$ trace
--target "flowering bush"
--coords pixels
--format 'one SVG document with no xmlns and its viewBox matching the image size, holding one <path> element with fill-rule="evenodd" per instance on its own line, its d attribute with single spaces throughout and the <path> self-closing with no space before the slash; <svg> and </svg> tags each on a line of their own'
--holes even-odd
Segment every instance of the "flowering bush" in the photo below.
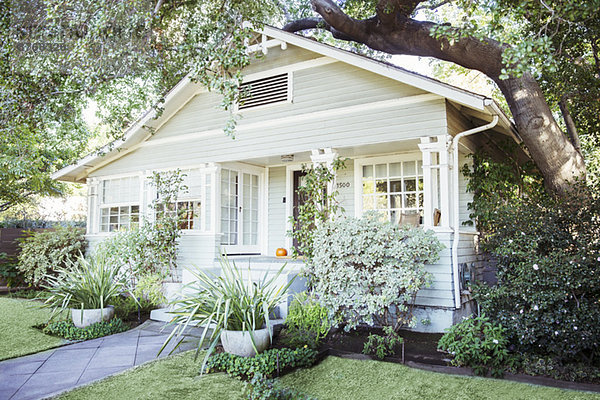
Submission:
<svg viewBox="0 0 600 400">
<path fill-rule="evenodd" d="M 491 318 L 506 327 L 511 341 L 519 350 L 544 355 L 554 354 L 564 361 L 589 361 L 594 359 L 600 347 L 600 270 L 600 200 L 586 188 L 575 188 L 569 198 L 561 200 L 544 197 L 527 198 L 515 204 L 498 208 L 493 233 L 488 236 L 485 248 L 498 258 L 498 284 L 492 287 L 480 286 L 475 289 L 476 300 Z"/>
<path fill-rule="evenodd" d="M 492 287 L 481 285 L 474 288 L 474 297 L 490 319 L 503 325 L 512 344 L 518 351 L 545 356 L 551 356 L 561 362 L 596 362 L 600 341 L 600 270 L 600 194 L 597 188 L 579 183 L 573 186 L 569 194 L 560 198 L 554 198 L 545 194 L 539 175 L 511 159 L 499 164 L 482 154 L 474 158 L 474 170 L 462 170 L 469 178 L 468 188 L 474 193 L 474 201 L 470 206 L 472 217 L 477 217 L 478 229 L 483 232 L 483 248 L 497 260 L 498 283 Z"/>
<path fill-rule="evenodd" d="M 439 342 L 438 347 L 452 355 L 452 365 L 471 367 L 476 375 L 487 375 L 490 371 L 493 376 L 498 377 L 502 376 L 506 367 L 511 366 L 514 362 L 514 357 L 510 356 L 507 348 L 508 342 L 505 336 L 505 329 L 500 325 L 493 323 L 484 315 L 466 318 L 461 322 L 449 328 Z"/>
<path fill-rule="evenodd" d="M 442 247 L 432 231 L 426 232 L 418 228 L 399 227 L 388 222 L 382 222 L 379 215 L 368 213 L 362 218 L 344 218 L 322 224 L 316 231 L 314 237 L 314 255 L 308 266 L 310 274 L 314 280 L 314 291 L 333 316 L 332 320 L 345 322 L 347 330 L 354 328 L 360 323 L 366 323 L 370 325 L 393 326 L 395 331 L 405 324 L 414 324 L 411 305 L 418 290 L 428 285 L 431 276 L 425 271 L 424 265 L 438 260 L 438 254 Z"/>
</svg>

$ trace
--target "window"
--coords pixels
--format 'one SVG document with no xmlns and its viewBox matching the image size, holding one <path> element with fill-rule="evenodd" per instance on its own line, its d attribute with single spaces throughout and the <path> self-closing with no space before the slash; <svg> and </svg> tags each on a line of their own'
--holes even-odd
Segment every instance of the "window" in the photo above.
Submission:
<svg viewBox="0 0 600 400">
<path fill-rule="evenodd" d="M 243 83 L 240 87 L 238 110 L 241 110 L 264 105 L 289 101 L 289 75 L 286 73 L 278 75 Z"/>
<path fill-rule="evenodd" d="M 414 214 L 422 216 L 423 210 L 423 195 L 422 162 L 418 160 L 403 161 L 384 163 L 361 163 L 362 181 L 362 211 L 375 210 L 382 213 L 393 223 L 399 223 L 402 214 Z"/>
<path fill-rule="evenodd" d="M 140 181 L 138 176 L 127 177 L 102 181 L 101 189 L 100 222 L 100 232 L 111 232 L 123 229 L 128 229 L 139 225 L 140 209 L 139 205 L 140 199 Z"/>
<path fill-rule="evenodd" d="M 183 175 L 183 184 L 187 189 L 182 191 L 178 194 L 176 203 L 171 203 L 166 206 L 166 212 L 171 215 L 178 215 L 179 225 L 179 229 L 190 230 L 210 230 L 210 223 L 211 173 L 206 172 L 201 169 L 188 169 L 180 171 Z M 158 205 L 155 211 L 157 214 L 163 212 L 163 205 Z"/>
</svg>

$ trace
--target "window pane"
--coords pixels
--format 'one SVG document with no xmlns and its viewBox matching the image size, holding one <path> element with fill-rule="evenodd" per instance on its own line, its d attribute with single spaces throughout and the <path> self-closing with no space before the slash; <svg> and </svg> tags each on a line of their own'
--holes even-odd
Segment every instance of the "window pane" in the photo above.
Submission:
<svg viewBox="0 0 600 400">
<path fill-rule="evenodd" d="M 402 185 L 401 180 L 390 180 L 390 192 L 401 192 L 402 190 Z"/>
<path fill-rule="evenodd" d="M 416 208 L 416 195 L 414 194 L 407 194 L 405 198 L 405 203 L 406 201 L 405 207 L 408 208 Z"/>
<path fill-rule="evenodd" d="M 363 196 L 363 209 L 366 210 L 373 210 L 374 208 L 374 197 L 372 196 Z"/>
<path fill-rule="evenodd" d="M 415 162 L 414 161 L 410 161 L 408 162 L 404 162 L 404 176 L 407 177 L 411 176 L 415 176 L 416 174 Z"/>
<path fill-rule="evenodd" d="M 378 178 L 388 177 L 387 176 L 387 164 L 378 164 L 375 166 L 376 176 Z"/>
<path fill-rule="evenodd" d="M 402 163 L 391 163 L 389 166 L 389 176 L 392 177 L 401 177 L 402 175 L 402 171 L 401 167 Z"/>
<path fill-rule="evenodd" d="M 416 191 L 416 183 L 415 179 L 406 179 L 405 181 L 404 179 L 405 191 Z"/>
<path fill-rule="evenodd" d="M 363 167 L 363 178 L 372 178 L 373 176 L 373 166 L 371 165 L 366 165 L 364 166 Z"/>
<path fill-rule="evenodd" d="M 377 180 L 376 183 L 376 192 L 379 193 L 387 193 L 388 191 L 387 184 L 387 180 Z"/>
<path fill-rule="evenodd" d="M 363 193 L 366 194 L 370 194 L 374 193 L 374 184 L 373 180 L 369 179 L 370 180 L 363 180 Z"/>
<path fill-rule="evenodd" d="M 380 196 L 382 195 L 379 195 L 375 197 L 376 208 L 379 209 L 386 209 L 388 208 L 387 197 L 386 195 Z"/>
<path fill-rule="evenodd" d="M 391 195 L 390 198 L 390 208 L 402 208 L 402 199 L 401 195 L 397 194 L 395 195 Z"/>
</svg>

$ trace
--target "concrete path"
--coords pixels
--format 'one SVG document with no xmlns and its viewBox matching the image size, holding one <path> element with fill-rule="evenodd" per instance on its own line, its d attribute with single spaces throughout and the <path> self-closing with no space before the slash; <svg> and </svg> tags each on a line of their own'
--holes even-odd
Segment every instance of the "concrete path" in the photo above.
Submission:
<svg viewBox="0 0 600 400">
<path fill-rule="evenodd" d="M 133 367 L 154 359 L 171 330 L 170 327 L 161 332 L 164 323 L 149 320 L 135 329 L 119 334 L 73 344 L 31 355 L 0 362 L 0 400 L 41 399 L 76 387 L 81 386 Z M 192 332 L 175 352 L 196 348 L 198 341 L 198 332 Z M 175 342 L 162 352 L 161 357 L 168 355 Z"/>
</svg>

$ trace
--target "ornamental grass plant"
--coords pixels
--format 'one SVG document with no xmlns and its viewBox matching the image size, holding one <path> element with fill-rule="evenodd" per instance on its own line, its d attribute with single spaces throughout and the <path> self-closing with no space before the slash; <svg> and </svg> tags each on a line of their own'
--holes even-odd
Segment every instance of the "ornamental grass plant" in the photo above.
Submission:
<svg viewBox="0 0 600 400">
<path fill-rule="evenodd" d="M 43 286 L 51 295 L 44 302 L 44 306 L 52 309 L 51 319 L 57 314 L 68 308 L 93 309 L 103 309 L 109 304 L 110 300 L 127 290 L 125 277 L 119 273 L 119 268 L 110 263 L 107 258 L 99 254 L 86 258 L 82 254 L 74 261 L 68 261 L 66 267 L 56 268 L 57 276 L 46 276 L 47 284 Z"/>
<path fill-rule="evenodd" d="M 217 275 L 197 269 L 189 269 L 195 278 L 194 282 L 185 286 L 183 298 L 173 302 L 175 308 L 170 312 L 174 315 L 172 323 L 176 325 L 161 349 L 161 353 L 173 338 L 180 339 L 176 347 L 183 341 L 183 333 L 188 326 L 193 325 L 204 328 L 199 344 L 198 351 L 208 338 L 209 347 L 202 365 L 202 369 L 218 343 L 222 332 L 226 330 L 242 331 L 249 332 L 253 348 L 257 352 L 254 336 L 254 331 L 266 327 L 272 336 L 272 331 L 270 320 L 270 316 L 276 305 L 283 301 L 293 280 L 281 285 L 276 284 L 285 267 L 285 263 L 277 272 L 269 274 L 267 270 L 260 279 L 254 281 L 249 267 L 246 279 L 240 270 L 224 256 L 220 260 L 221 274 Z"/>
</svg>

